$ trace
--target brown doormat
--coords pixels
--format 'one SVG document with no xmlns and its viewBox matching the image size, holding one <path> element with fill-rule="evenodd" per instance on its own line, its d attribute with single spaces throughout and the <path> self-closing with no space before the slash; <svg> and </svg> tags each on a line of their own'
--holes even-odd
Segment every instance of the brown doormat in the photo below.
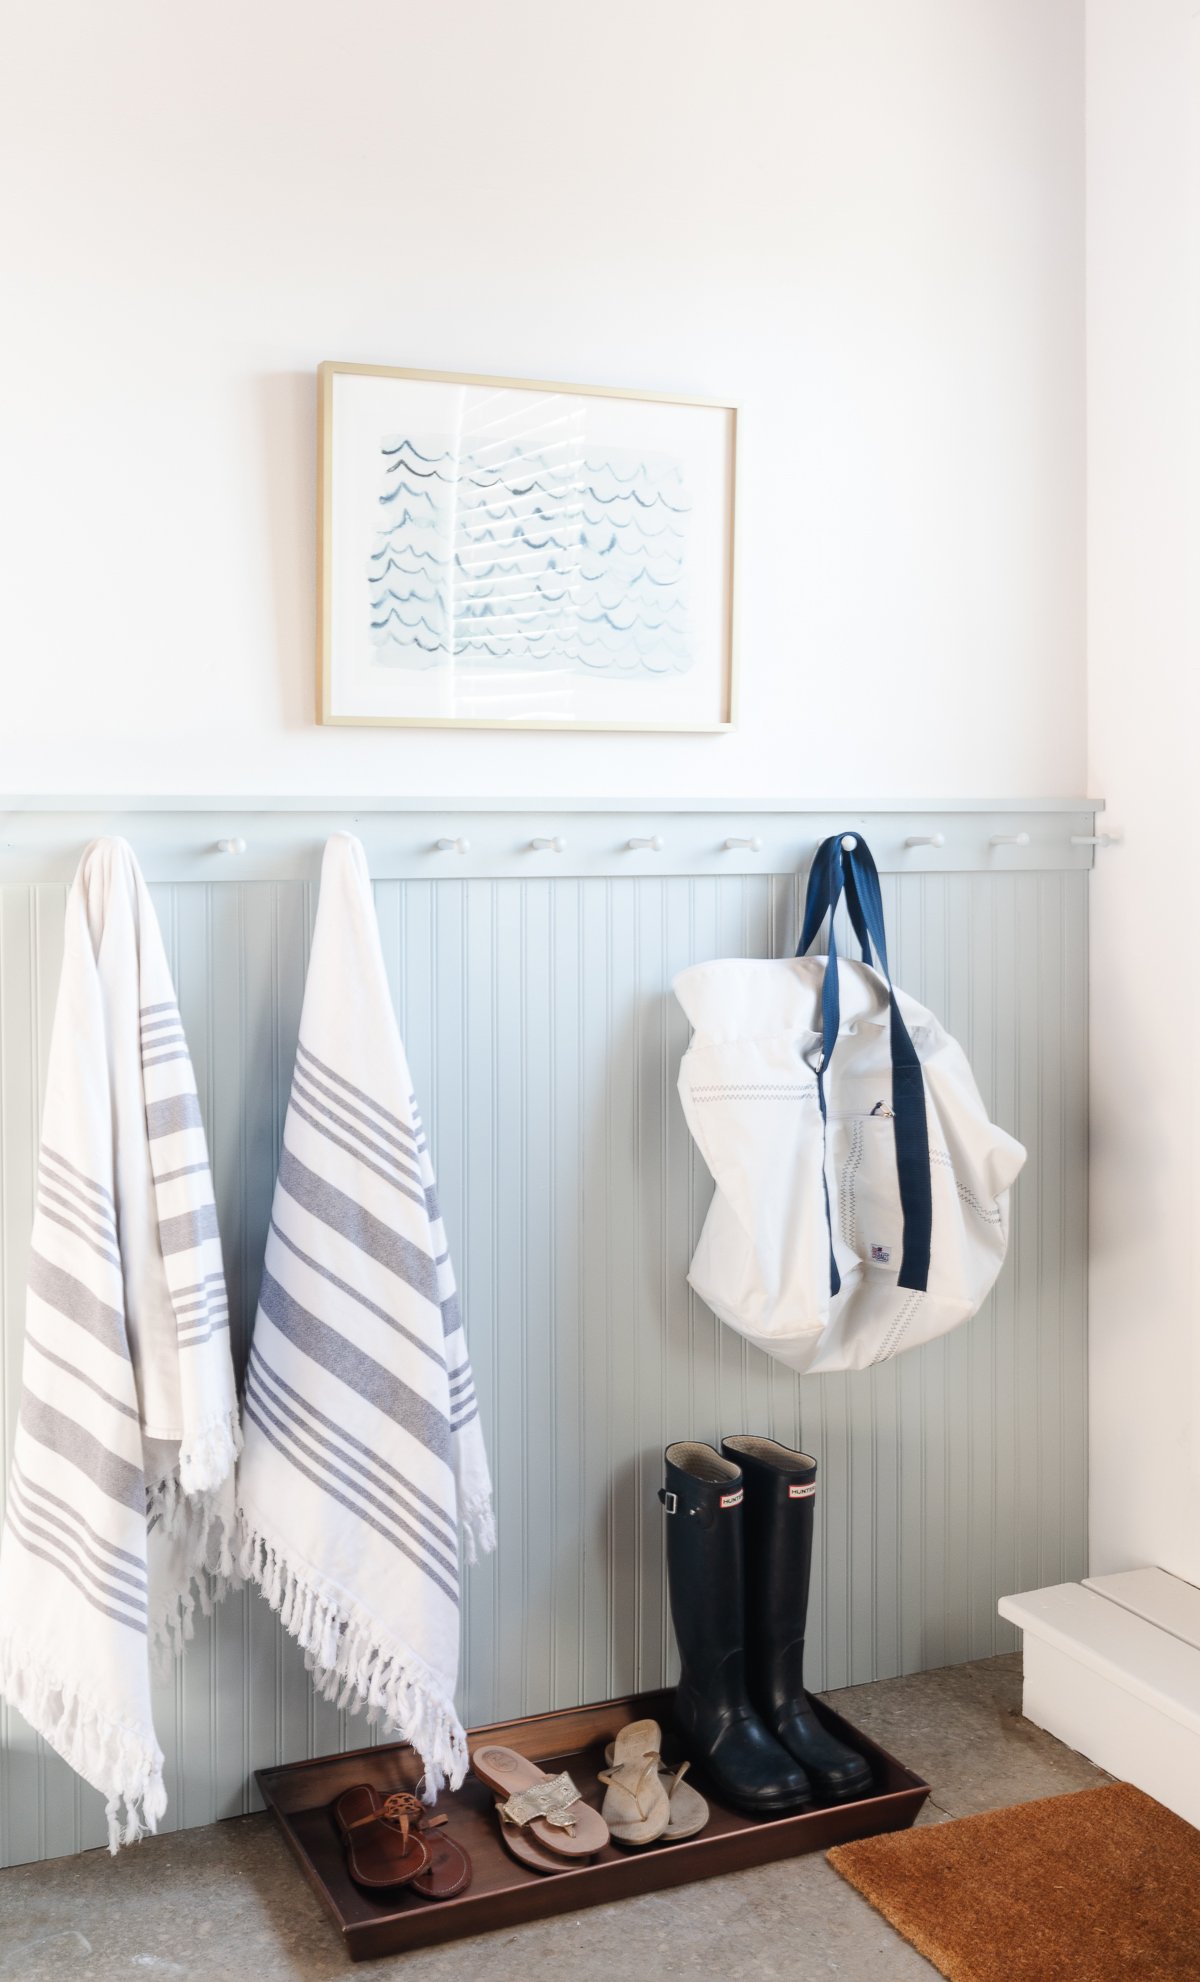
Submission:
<svg viewBox="0 0 1200 1982">
<path fill-rule="evenodd" d="M 1200 1832 L 1127 1783 L 1012 1806 L 985 1814 L 848 1843 L 828 1852 L 829 1861 L 907 1940 L 955 1982 L 1200 1982 Z"/>
</svg>

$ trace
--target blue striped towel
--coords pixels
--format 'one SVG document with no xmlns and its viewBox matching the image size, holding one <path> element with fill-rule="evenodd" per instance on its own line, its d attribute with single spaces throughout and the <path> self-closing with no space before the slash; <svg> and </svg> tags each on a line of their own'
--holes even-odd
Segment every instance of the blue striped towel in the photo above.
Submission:
<svg viewBox="0 0 1200 1982">
<path fill-rule="evenodd" d="M 464 1531 L 468 1561 L 494 1545 L 490 1479 L 466 1343 L 427 1144 L 387 984 L 364 850 L 356 838 L 339 833 L 327 846 L 244 1402 L 245 1447 L 238 1475 L 241 1573 L 254 1580 L 303 1649 L 319 1690 L 410 1742 L 420 1755 L 431 1797 L 446 1778 L 456 1787 L 466 1771 L 465 1737 L 455 1707 L 459 1643 L 459 1531 Z"/>
<path fill-rule="evenodd" d="M 110 838 L 86 850 L 67 902 L 63 964 L 50 1047 L 29 1268 L 21 1398 L 0 1555 L 0 1690 L 56 1751 L 106 1798 L 110 1849 L 155 1828 L 166 1807 L 163 1761 L 151 1714 L 151 1656 L 183 1648 L 198 1600 L 206 1611 L 232 1574 L 233 1475 L 239 1436 L 226 1295 L 209 1164 L 192 1069 L 154 909 L 130 847 Z"/>
</svg>

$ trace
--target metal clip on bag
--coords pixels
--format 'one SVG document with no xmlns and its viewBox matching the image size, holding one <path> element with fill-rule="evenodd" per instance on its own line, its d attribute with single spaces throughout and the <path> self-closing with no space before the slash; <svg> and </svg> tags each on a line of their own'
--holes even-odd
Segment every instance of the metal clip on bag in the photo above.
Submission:
<svg viewBox="0 0 1200 1982">
<path fill-rule="evenodd" d="M 690 967 L 673 984 L 694 1035 L 680 1067 L 679 1088 L 687 1124 L 714 1178 L 716 1191 L 688 1274 L 691 1286 L 724 1322 L 795 1371 L 817 1373 L 864 1368 L 944 1334 L 976 1312 L 998 1276 L 1008 1245 L 1008 1193 L 1026 1158 L 1022 1146 L 989 1121 L 965 1055 L 929 1010 L 891 985 L 878 872 L 861 838 L 847 850 L 839 834 L 822 843 L 812 867 L 797 958 L 777 961 L 728 959 Z M 863 961 L 840 960 L 833 921 L 843 896 Z M 805 955 L 828 918 L 828 957 Z"/>
</svg>

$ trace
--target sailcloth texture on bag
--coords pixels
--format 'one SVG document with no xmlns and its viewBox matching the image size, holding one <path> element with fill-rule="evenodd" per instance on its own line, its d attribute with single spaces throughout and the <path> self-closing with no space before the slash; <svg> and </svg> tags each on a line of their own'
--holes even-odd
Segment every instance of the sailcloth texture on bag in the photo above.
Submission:
<svg viewBox="0 0 1200 1982">
<path fill-rule="evenodd" d="M 233 1472 L 240 1438 L 225 1286 L 207 1151 L 192 1069 L 154 908 L 130 847 L 110 838 L 88 847 L 67 900 L 63 966 L 50 1045 L 29 1269 L 21 1396 L 0 1556 L 0 1691 L 67 1762 L 105 1796 L 111 1850 L 155 1828 L 166 1807 L 162 1760 L 151 1713 L 151 1654 L 178 1651 L 191 1632 L 196 1601 L 207 1611 L 232 1572 Z"/>
<path fill-rule="evenodd" d="M 455 1706 L 459 1645 L 459 1532 L 469 1561 L 494 1545 L 491 1488 L 473 1380 L 431 1163 L 387 982 L 365 855 L 357 839 L 340 833 L 327 844 L 244 1404 L 246 1444 L 238 1474 L 240 1564 L 303 1647 L 317 1688 L 410 1742 L 422 1758 L 428 1793 L 462 1782 L 467 1764 L 465 1737 Z"/>
</svg>

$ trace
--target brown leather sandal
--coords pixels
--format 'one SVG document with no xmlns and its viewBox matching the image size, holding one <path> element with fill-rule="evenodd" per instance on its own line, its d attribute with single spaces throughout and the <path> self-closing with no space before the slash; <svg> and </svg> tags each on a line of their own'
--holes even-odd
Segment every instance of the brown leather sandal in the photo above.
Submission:
<svg viewBox="0 0 1200 1982">
<path fill-rule="evenodd" d="M 429 1865 L 429 1851 L 413 1824 L 411 1805 L 422 1808 L 417 1799 L 404 1792 L 382 1799 L 371 1784 L 357 1784 L 343 1792 L 333 1804 L 333 1815 L 344 1840 L 349 1874 L 362 1887 L 373 1889 L 397 1886 L 415 1881 Z"/>
<path fill-rule="evenodd" d="M 473 1867 L 467 1852 L 442 1828 L 448 1824 L 447 1815 L 430 1813 L 417 1796 L 401 1792 L 389 1796 L 385 1805 L 385 1821 L 394 1822 L 406 1814 L 418 1832 L 427 1852 L 428 1864 L 410 1883 L 412 1891 L 424 1899 L 439 1901 L 455 1897 L 470 1885 Z"/>
</svg>

